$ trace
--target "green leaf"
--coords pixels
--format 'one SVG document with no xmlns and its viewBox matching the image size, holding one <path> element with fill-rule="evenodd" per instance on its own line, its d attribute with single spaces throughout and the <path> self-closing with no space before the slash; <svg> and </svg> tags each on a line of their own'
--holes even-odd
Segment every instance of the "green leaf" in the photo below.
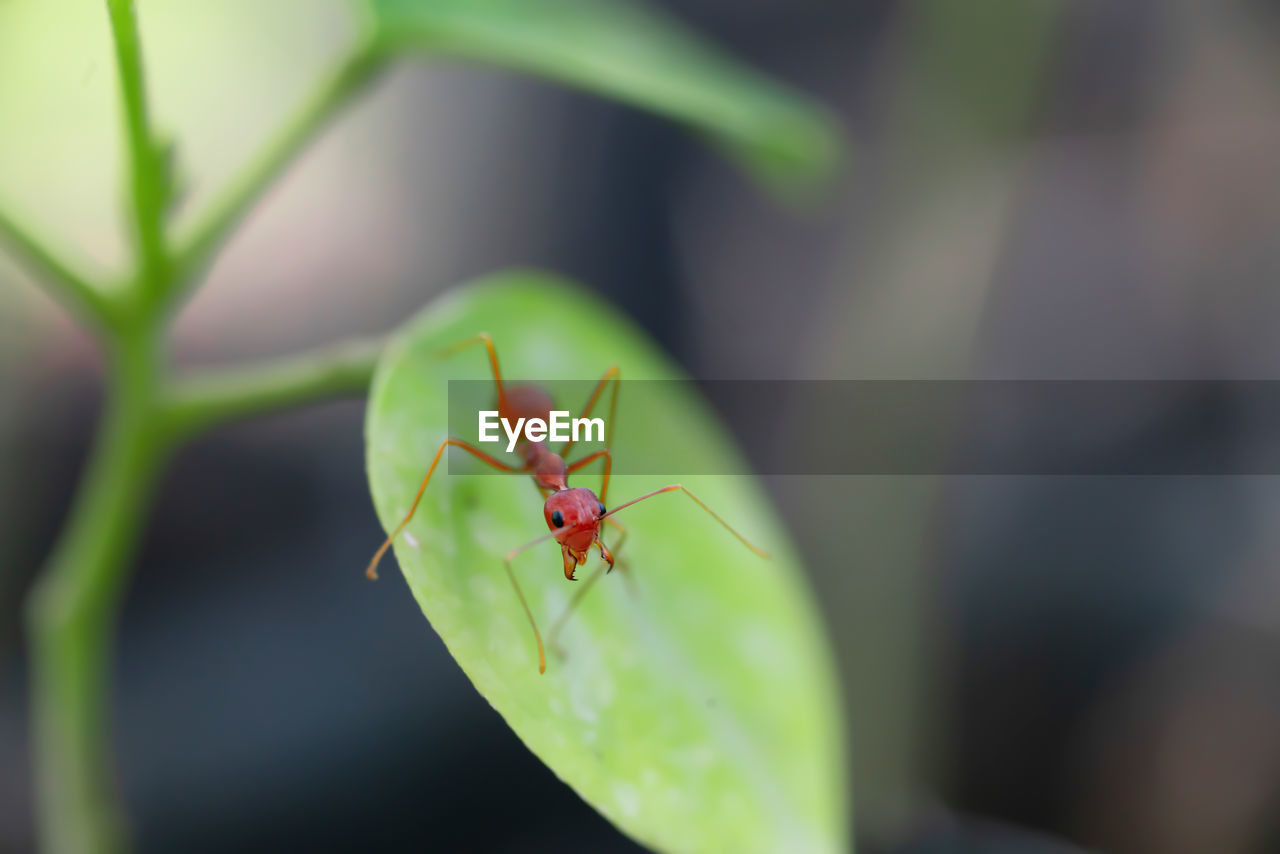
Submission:
<svg viewBox="0 0 1280 854">
<path fill-rule="evenodd" d="M 559 654 L 548 644 L 546 674 L 540 676 L 533 634 L 503 570 L 503 555 L 547 531 L 541 498 L 529 477 L 491 474 L 459 451 L 451 474 L 438 468 L 412 521 L 395 546 L 396 558 L 425 615 L 474 684 L 530 748 L 597 810 L 635 839 L 662 851 L 819 852 L 849 851 L 842 717 L 831 655 L 792 543 L 757 482 L 747 474 L 686 477 L 680 481 L 773 556 L 767 561 L 751 553 L 679 492 L 626 509 L 625 569 L 603 576 L 562 629 Z M 442 359 L 440 349 L 486 330 L 494 339 L 506 378 L 596 380 L 615 362 L 625 380 L 685 378 L 642 333 L 597 298 L 547 274 L 513 271 L 465 287 L 425 309 L 387 348 L 376 375 L 366 424 L 368 472 L 377 513 L 389 532 L 407 512 L 433 454 L 447 434 L 447 380 L 492 378 L 483 348 L 477 346 Z M 666 456 L 676 472 L 695 459 L 724 472 L 746 472 L 744 463 L 706 404 L 684 383 L 661 384 L 667 397 L 630 406 L 622 383 L 614 443 L 615 459 Z M 518 556 L 513 566 L 544 635 L 582 583 L 565 581 L 558 544 L 549 540 Z M 613 507 L 674 479 L 630 474 L 613 478 L 608 498 Z M 598 473 L 575 474 L 573 484 L 599 489 Z M 595 558 L 578 570 L 582 579 L 599 565 Z"/>
<path fill-rule="evenodd" d="M 799 182 L 814 182 L 830 173 L 838 156 L 837 134 L 823 112 L 807 100 L 722 54 L 663 13 L 625 0 L 368 0 L 374 15 L 375 49 L 386 55 L 420 51 L 494 64 L 556 81 L 654 111 L 704 132 L 725 146 L 751 173 L 778 192 Z"/>
</svg>

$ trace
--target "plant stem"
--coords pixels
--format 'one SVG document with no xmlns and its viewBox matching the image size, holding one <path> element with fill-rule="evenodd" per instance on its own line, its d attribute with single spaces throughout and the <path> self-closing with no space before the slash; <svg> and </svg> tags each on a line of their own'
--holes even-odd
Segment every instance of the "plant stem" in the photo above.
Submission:
<svg viewBox="0 0 1280 854">
<path fill-rule="evenodd" d="M 130 174 L 128 195 L 136 241 L 137 272 L 132 289 L 116 300 L 79 277 L 8 217 L 0 212 L 0 236 L 70 307 L 101 325 L 110 368 L 106 408 L 89 462 L 70 515 L 54 551 L 27 599 L 26 623 L 31 657 L 31 719 L 38 830 L 42 850 L 59 854 L 114 854 L 129 847 L 125 823 L 116 807 L 109 745 L 108 700 L 116 619 L 153 485 L 171 448 L 182 439 L 218 423 L 328 395 L 357 392 L 368 385 L 380 343 L 356 343 L 272 364 L 197 377 L 168 387 L 162 349 L 172 297 L 195 278 L 239 220 L 289 162 L 376 70 L 373 54 L 362 47 L 329 78 L 223 196 L 179 257 L 169 246 L 165 216 L 172 192 L 167 150 L 154 139 L 148 116 L 140 47 L 132 0 L 107 0 L 120 76 Z"/>
<path fill-rule="evenodd" d="M 100 290 L 70 268 L 4 211 L 0 209 L 0 242 L 6 244 L 30 273 L 39 279 L 66 308 L 87 320 L 95 327 L 109 326 L 115 317 L 115 306 Z"/>
<path fill-rule="evenodd" d="M 179 280 L 195 280 L 238 223 L 317 133 L 375 77 L 381 65 L 369 50 L 357 48 L 333 71 L 325 78 L 238 176 L 232 179 L 222 195 L 212 203 L 176 254 Z"/>
<path fill-rule="evenodd" d="M 185 379 L 175 384 L 168 396 L 165 418 L 165 432 L 171 441 L 178 442 L 225 422 L 290 407 L 321 398 L 363 393 L 368 388 L 377 360 L 385 345 L 384 338 L 353 341 L 276 361 L 218 371 Z"/>
<path fill-rule="evenodd" d="M 108 0 L 109 15 L 114 37 L 124 111 L 126 140 L 129 153 L 133 222 L 140 269 L 138 283 L 144 295 L 153 298 L 158 297 L 168 280 L 169 262 L 165 232 L 165 213 L 169 203 L 171 171 L 167 162 L 168 156 L 154 138 L 149 119 L 141 53 L 133 0 Z"/>
<path fill-rule="evenodd" d="M 141 333 L 122 337 L 111 353 L 110 397 L 86 474 L 63 535 L 27 602 L 27 625 L 32 658 L 31 717 L 38 805 L 37 822 L 44 851 L 107 854 L 126 848 L 123 824 L 115 809 L 110 762 L 107 714 L 115 621 L 153 481 L 167 450 L 153 427 L 158 396 L 156 335 Z"/>
</svg>

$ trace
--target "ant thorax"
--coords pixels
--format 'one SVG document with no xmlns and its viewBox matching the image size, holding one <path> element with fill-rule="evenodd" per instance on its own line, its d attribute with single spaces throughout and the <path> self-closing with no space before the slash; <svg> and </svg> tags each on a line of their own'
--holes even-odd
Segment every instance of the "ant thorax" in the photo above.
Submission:
<svg viewBox="0 0 1280 854">
<path fill-rule="evenodd" d="M 549 451 L 543 443 L 528 443 L 521 450 L 526 462 L 533 470 L 533 475 L 539 486 L 556 491 L 561 491 L 567 489 L 567 464 L 559 454 Z"/>
</svg>

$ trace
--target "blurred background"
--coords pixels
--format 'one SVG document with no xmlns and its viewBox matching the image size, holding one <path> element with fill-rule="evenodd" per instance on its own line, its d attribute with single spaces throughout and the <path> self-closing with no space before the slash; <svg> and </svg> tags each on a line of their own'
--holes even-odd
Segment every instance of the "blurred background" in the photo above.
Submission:
<svg viewBox="0 0 1280 854">
<path fill-rule="evenodd" d="M 699 378 L 963 379 L 1274 378 L 1280 349 L 1280 7 L 1258 0 L 892 2 L 669 0 L 662 4 L 740 56 L 827 103 L 846 127 L 851 156 L 836 185 L 814 209 L 782 210 L 695 138 L 660 120 L 534 81 L 452 64 L 406 64 L 338 122 L 264 200 L 177 323 L 174 356 L 185 367 L 231 362 L 391 328 L 452 284 L 509 265 L 543 265 L 581 279 L 619 305 Z M 1245 854 L 1280 851 L 1280 485 L 1274 477 L 884 477 L 771 477 L 767 483 L 804 552 L 840 657 L 862 852 L 1131 852 Z M 359 572 L 380 537 L 363 476 L 362 404 L 353 400 L 239 425 L 195 442 L 177 458 L 159 493 L 121 625 L 114 718 L 119 778 L 142 851 L 636 851 L 529 754 L 457 669 L 396 575 L 370 586 Z M 92 343 L 0 254 L 0 851 L 32 848 L 20 602 L 63 520 L 100 403 L 101 366 Z M 85 267 L 118 271 L 124 257 L 118 181 L 121 152 L 109 29 L 99 0 L 0 1 L 0 199 Z M 173 132 L 190 189 L 181 217 L 196 212 L 338 56 L 356 29 L 340 0 L 141 1 L 138 5 L 157 123 Z M 1128 438 L 1148 413 L 1131 412 L 1095 437 L 1097 454 L 1141 453 Z M 762 411 L 785 439 L 800 436 L 803 413 Z M 1172 398 L 1160 408 L 1180 412 L 1193 439 L 1201 401 Z"/>
</svg>

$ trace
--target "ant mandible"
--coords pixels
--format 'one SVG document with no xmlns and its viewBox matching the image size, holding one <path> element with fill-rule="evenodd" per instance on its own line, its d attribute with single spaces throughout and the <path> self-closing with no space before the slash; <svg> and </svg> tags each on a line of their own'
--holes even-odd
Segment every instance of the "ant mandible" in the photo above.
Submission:
<svg viewBox="0 0 1280 854">
<path fill-rule="evenodd" d="M 367 578 L 377 580 L 377 567 L 384 553 L 412 519 L 433 474 L 447 447 L 452 445 L 466 451 L 488 465 L 504 472 L 530 475 L 545 500 L 544 515 L 549 532 L 513 550 L 504 557 L 504 567 L 534 633 L 539 655 L 539 673 L 546 673 L 546 660 L 542 638 L 531 610 L 510 565 L 514 557 L 533 546 L 552 538 L 560 544 L 566 580 L 574 581 L 576 568 L 584 563 L 592 546 L 597 547 L 606 565 L 605 571 L 611 571 L 627 530 L 612 517 L 621 510 L 664 493 L 681 491 L 754 553 L 767 559 L 769 554 L 751 543 L 683 485 L 673 484 L 652 491 L 608 510 L 605 506 L 612 464 L 610 449 L 620 375 L 618 366 L 611 366 L 597 383 L 580 417 L 587 418 L 608 385 L 612 383 L 604 449 L 591 453 L 570 464 L 564 460 L 574 443 L 571 437 L 557 454 L 543 442 L 520 439 L 515 448 L 523 463 L 517 467 L 504 463 L 465 441 L 446 437 L 435 454 L 407 514 L 377 550 L 366 569 Z M 504 387 L 495 348 L 489 333 L 481 333 L 440 351 L 441 358 L 482 342 L 486 348 L 494 377 L 499 417 L 510 420 L 536 418 L 549 422 L 553 404 L 549 394 L 535 386 Z M 590 488 L 568 486 L 568 476 L 597 460 L 603 460 L 602 487 L 598 498 Z M 605 522 L 617 527 L 621 533 L 612 553 L 599 537 Z M 596 571 L 556 623 L 558 628 L 600 573 Z"/>
</svg>

